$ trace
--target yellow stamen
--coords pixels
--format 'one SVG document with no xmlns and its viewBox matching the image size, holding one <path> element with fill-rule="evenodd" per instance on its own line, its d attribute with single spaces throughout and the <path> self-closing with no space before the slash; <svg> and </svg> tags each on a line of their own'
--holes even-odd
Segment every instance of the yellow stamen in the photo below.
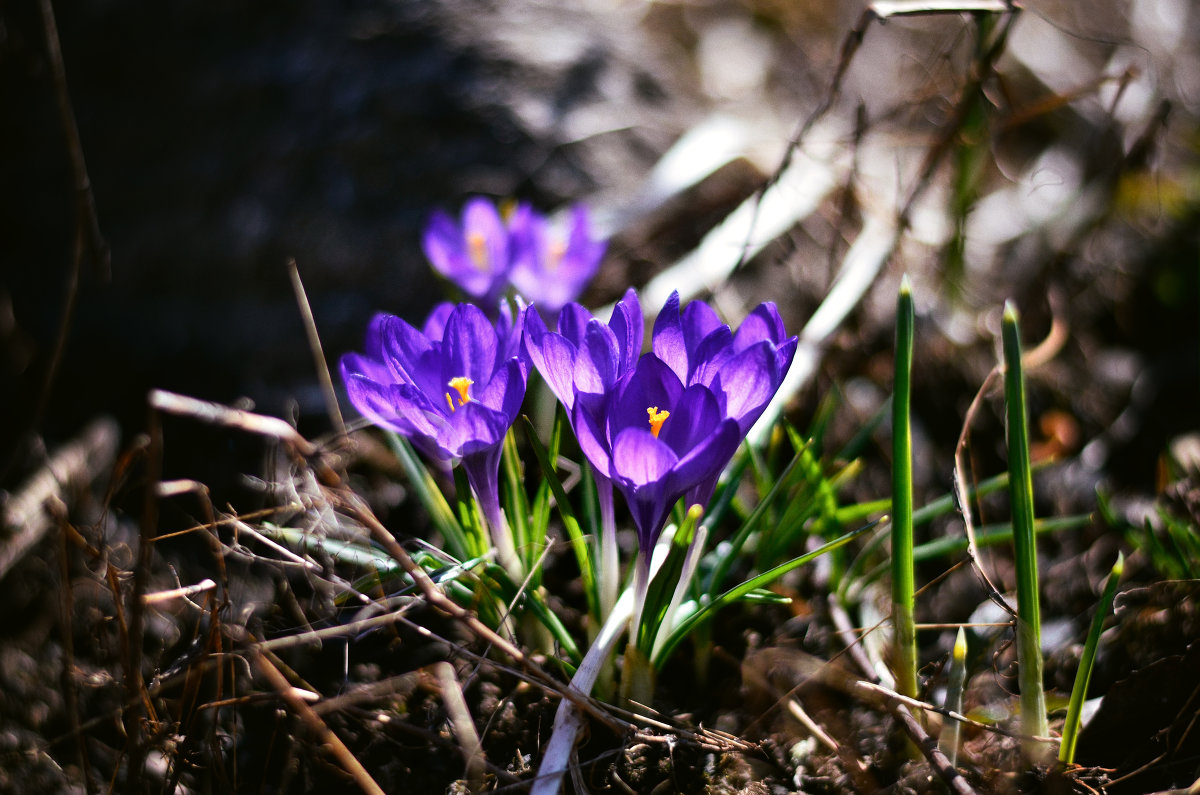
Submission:
<svg viewBox="0 0 1200 795">
<path fill-rule="evenodd" d="M 467 241 L 470 259 L 475 266 L 481 270 L 486 270 L 488 263 L 488 258 L 487 241 L 485 235 L 477 231 L 473 231 L 467 234 Z"/>
<path fill-rule="evenodd" d="M 647 410 L 651 432 L 656 439 L 658 437 L 662 426 L 666 419 L 670 416 L 670 412 L 665 410 L 659 411 L 658 407 L 650 407 Z"/>
<path fill-rule="evenodd" d="M 464 376 L 451 379 L 447 385 L 458 392 L 458 405 L 464 405 L 471 399 L 468 393 L 468 388 L 474 383 L 471 379 Z M 450 404 L 452 412 L 454 409 L 454 404 L 451 398 L 450 393 L 446 393 L 447 400 Z"/>
</svg>

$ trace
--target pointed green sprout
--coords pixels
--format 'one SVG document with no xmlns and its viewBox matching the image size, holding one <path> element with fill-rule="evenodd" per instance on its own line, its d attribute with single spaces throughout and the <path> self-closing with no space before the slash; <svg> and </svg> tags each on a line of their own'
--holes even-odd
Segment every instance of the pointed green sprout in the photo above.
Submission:
<svg viewBox="0 0 1200 795">
<path fill-rule="evenodd" d="M 1033 762 L 1043 761 L 1048 748 L 1038 739 L 1049 735 L 1043 685 L 1043 663 L 1040 640 L 1040 616 L 1037 555 L 1034 524 L 1033 491 L 1030 459 L 1025 387 L 1017 312 L 1011 302 L 1006 302 L 1002 322 L 1002 337 L 1005 362 L 1005 395 L 1007 414 L 1009 480 L 1017 582 L 1017 650 L 1019 671 L 1021 732 L 1027 737 L 1024 747 L 1027 758 Z"/>
<path fill-rule="evenodd" d="M 1067 714 L 1062 732 L 1062 738 L 1058 760 L 1065 765 L 1073 764 L 1078 736 L 1080 729 L 1083 705 L 1085 701 L 1105 618 L 1112 609 L 1119 580 L 1123 573 L 1124 563 L 1123 553 L 1119 553 L 1108 577 L 1088 634 L 1069 701 Z"/>
<path fill-rule="evenodd" d="M 963 694 L 966 678 L 967 639 L 963 628 L 959 627 L 952 653 L 944 705 L 947 710 L 961 715 L 963 707 Z M 961 725 L 957 719 L 947 716 L 939 737 L 939 748 L 945 755 L 952 766 L 956 765 Z"/>
<path fill-rule="evenodd" d="M 910 698 L 917 698 L 917 651 L 915 631 L 914 602 L 912 451 L 910 417 L 911 395 L 911 371 L 913 358 L 914 312 L 911 285 L 906 274 L 901 283 L 898 300 L 893 407 L 892 517 L 892 587 L 894 666 L 897 693 Z"/>
</svg>

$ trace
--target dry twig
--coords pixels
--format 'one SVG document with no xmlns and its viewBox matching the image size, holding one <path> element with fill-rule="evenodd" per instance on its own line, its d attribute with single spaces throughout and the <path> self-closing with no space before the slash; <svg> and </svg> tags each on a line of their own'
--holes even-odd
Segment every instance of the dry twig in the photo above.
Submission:
<svg viewBox="0 0 1200 795">
<path fill-rule="evenodd" d="M 0 579 L 36 544 L 54 524 L 54 519 L 46 510 L 47 501 L 56 499 L 67 503 L 71 493 L 95 481 L 110 470 L 116 455 L 119 433 L 116 422 L 108 417 L 91 422 L 78 438 L 55 453 L 46 464 L 17 491 L 4 507 L 2 526 L 5 531 L 12 534 L 0 545 Z"/>
</svg>

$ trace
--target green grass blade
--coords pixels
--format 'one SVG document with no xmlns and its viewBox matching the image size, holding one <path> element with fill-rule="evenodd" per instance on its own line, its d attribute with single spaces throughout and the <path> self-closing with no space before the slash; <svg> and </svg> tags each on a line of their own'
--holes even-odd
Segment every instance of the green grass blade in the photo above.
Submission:
<svg viewBox="0 0 1200 795">
<path fill-rule="evenodd" d="M 1017 644 L 1020 690 L 1020 713 L 1022 733 L 1029 737 L 1046 737 L 1048 729 L 1043 682 L 1043 663 L 1040 645 L 1040 615 L 1037 553 L 1034 529 L 1033 489 L 1030 462 L 1026 395 L 1017 311 L 1011 303 L 1006 303 L 1002 321 L 1002 335 L 1005 363 L 1005 398 L 1007 414 L 1008 458 L 1018 600 Z M 1042 761 L 1046 748 L 1041 743 L 1028 739 L 1025 744 L 1026 755 L 1032 761 Z"/>
<path fill-rule="evenodd" d="M 965 537 L 944 537 L 925 542 L 914 547 L 914 562 L 918 564 L 964 552 L 969 544 Z M 1066 517 L 1035 520 L 1035 534 L 1040 535 L 1077 529 L 1090 525 L 1094 521 L 1090 513 Z M 1011 523 L 984 525 L 975 531 L 977 546 L 981 548 L 1011 541 L 1013 537 Z M 862 584 L 876 581 L 890 569 L 890 563 L 884 562 L 855 578 Z M 870 549 L 875 550 L 882 544 L 883 535 L 863 547 L 864 557 Z M 856 571 L 860 558 L 851 571 Z"/>
<path fill-rule="evenodd" d="M 837 515 L 838 521 L 845 525 L 855 525 L 876 514 L 892 511 L 890 499 L 879 499 L 838 508 Z M 913 526 L 921 526 L 941 516 L 949 514 L 956 509 L 954 494 L 946 494 L 913 511 Z M 968 489 L 967 494 L 969 499 L 986 496 L 1008 488 L 1009 474 L 1005 472 L 984 480 L 977 485 Z M 1033 471 L 1037 473 L 1051 464 L 1048 460 L 1033 465 Z"/>
<path fill-rule="evenodd" d="M 914 550 L 914 560 L 918 563 L 966 550 L 968 543 L 966 537 L 951 537 L 932 540 L 919 545 Z M 1093 520 L 1091 514 L 1080 514 L 1067 517 L 1036 519 L 1034 525 L 1034 533 L 1038 535 L 1082 528 L 1091 524 Z M 986 525 L 976 530 L 976 542 L 979 547 L 992 546 L 1013 539 L 1012 526 L 1008 524 Z"/>
<path fill-rule="evenodd" d="M 502 442 L 501 471 L 504 481 L 504 501 L 509 529 L 523 572 L 534 572 L 529 586 L 536 588 L 541 582 L 540 570 L 534 570 L 543 548 L 542 539 L 535 539 L 532 534 L 530 522 L 530 507 L 525 487 L 524 473 L 516 445 L 515 435 L 511 427 Z"/>
<path fill-rule="evenodd" d="M 1119 553 L 1108 577 L 1099 603 L 1091 624 L 1072 690 L 1063 729 L 1059 755 L 1059 761 L 1067 765 L 1073 764 L 1083 709 L 1105 619 L 1111 610 L 1115 597 L 1119 580 L 1123 573 L 1124 563 L 1123 553 Z"/>
<path fill-rule="evenodd" d="M 430 472 L 420 460 L 408 440 L 394 432 L 386 431 L 386 438 L 405 471 L 409 484 L 434 524 L 445 540 L 450 552 L 460 560 L 475 556 L 465 530 L 456 517 Z"/>
<path fill-rule="evenodd" d="M 665 560 L 649 583 L 644 604 L 639 614 L 639 624 L 632 629 L 639 649 L 649 660 L 659 630 L 668 612 L 672 599 L 680 585 L 685 565 L 696 534 L 696 526 L 701 513 L 697 506 L 692 506 L 698 510 L 689 509 L 682 523 L 672 536 L 670 546 Z"/>
<path fill-rule="evenodd" d="M 550 460 L 548 451 L 537 437 L 536 429 L 527 416 L 522 415 L 523 429 L 541 469 L 546 482 L 554 494 L 557 509 L 566 530 L 580 569 L 589 615 L 599 616 L 599 597 L 596 578 L 597 575 L 591 547 L 572 509 L 564 488 Z"/>
<path fill-rule="evenodd" d="M 915 582 L 913 552 L 912 442 L 910 420 L 911 394 L 911 374 L 914 344 L 914 308 L 910 281 L 906 274 L 902 280 L 898 298 L 892 426 L 892 498 L 893 508 L 891 542 L 894 669 L 897 693 L 910 698 L 917 698 L 917 651 L 915 625 Z"/>
<path fill-rule="evenodd" d="M 875 526 L 878 522 L 873 522 L 824 544 L 820 547 L 760 574 L 725 592 L 703 605 L 696 611 L 679 622 L 673 629 L 656 656 L 654 661 L 655 667 L 660 667 L 680 642 L 692 632 L 695 627 L 706 621 L 719 609 L 740 600 L 747 595 L 765 587 L 788 572 L 817 558 L 840 548 Z"/>
<path fill-rule="evenodd" d="M 798 455 L 790 461 L 771 488 L 761 499 L 728 543 L 721 548 L 721 556 L 704 586 L 704 592 L 712 594 L 721 588 L 732 564 L 739 558 L 745 545 L 765 517 L 778 496 L 785 490 L 798 460 Z"/>
</svg>

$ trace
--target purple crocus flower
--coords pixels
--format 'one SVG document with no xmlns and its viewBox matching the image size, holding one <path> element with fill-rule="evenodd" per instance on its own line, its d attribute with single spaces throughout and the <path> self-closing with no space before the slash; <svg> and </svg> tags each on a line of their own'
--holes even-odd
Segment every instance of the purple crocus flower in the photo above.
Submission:
<svg viewBox="0 0 1200 795">
<path fill-rule="evenodd" d="M 687 385 L 699 384 L 708 387 L 717 399 L 722 415 L 736 420 L 743 438 L 765 410 L 790 367 L 798 342 L 795 336 L 788 337 L 776 305 L 770 302 L 762 303 L 751 312 L 734 333 L 721 322 L 710 306 L 702 301 L 691 301 L 681 312 L 678 292 L 670 296 L 655 321 L 652 346 L 654 353 Z M 707 504 L 718 480 L 715 476 L 696 485 L 688 494 L 689 504 Z"/>
<path fill-rule="evenodd" d="M 600 427 L 618 380 L 633 370 L 641 353 L 644 331 L 644 320 L 636 292 L 631 288 L 615 306 L 607 324 L 593 317 L 590 312 L 577 303 L 567 303 L 558 315 L 557 332 L 549 332 L 533 305 L 526 314 L 524 343 L 532 363 L 565 408 L 573 428 L 579 421 Z M 608 476 L 607 457 L 601 456 L 594 472 L 601 517 L 601 560 L 600 595 L 602 615 L 607 615 L 615 603 L 619 586 L 618 557 L 612 484 Z M 576 419 L 577 408 L 582 419 Z"/>
<path fill-rule="evenodd" d="M 494 306 L 507 287 L 511 265 L 511 249 L 510 234 L 496 206 L 484 197 L 474 197 L 464 205 L 460 223 L 444 212 L 439 210 L 433 213 L 423 235 L 422 244 L 426 255 L 435 269 L 456 284 L 468 295 L 480 301 L 486 306 Z"/>
<path fill-rule="evenodd" d="M 599 477 L 612 482 L 626 498 L 638 528 L 642 551 L 650 551 L 674 502 L 686 494 L 689 504 L 707 504 L 720 473 L 778 388 L 795 354 L 796 337 L 787 338 L 774 304 L 759 305 L 734 334 L 703 301 L 692 301 L 681 313 L 678 294 L 672 294 L 655 322 L 652 350 L 630 366 L 641 341 L 640 324 L 628 314 L 637 307 L 636 293 L 628 292 L 608 325 L 592 320 L 581 321 L 579 313 L 568 304 L 559 320 L 559 335 L 550 334 L 532 311 L 526 325 L 526 344 L 533 362 L 567 409 L 581 448 Z"/>
<path fill-rule="evenodd" d="M 566 229 L 553 230 L 546 218 L 524 204 L 518 206 L 509 223 L 511 254 L 510 282 L 524 298 L 552 316 L 579 295 L 598 269 L 607 244 L 592 237 L 587 209 L 582 205 L 576 205 L 571 209 Z"/>
<path fill-rule="evenodd" d="M 557 332 L 549 332 L 535 306 L 526 314 L 524 343 L 530 359 L 571 417 L 577 400 L 583 402 L 591 413 L 598 414 L 617 381 L 634 369 L 643 345 L 644 321 L 636 292 L 630 288 L 615 306 L 607 324 L 597 319 L 586 309 L 573 301 L 563 306 L 558 318 Z"/>
<path fill-rule="evenodd" d="M 723 415 L 717 397 L 704 384 L 684 385 L 672 369 L 652 352 L 641 357 L 635 369 L 620 382 L 607 413 L 603 438 L 592 434 L 590 424 L 580 436 L 580 445 L 596 467 L 598 458 L 608 457 L 608 476 L 625 497 L 637 526 L 640 548 L 648 557 L 674 503 L 700 483 L 714 482 L 735 451 L 743 436 L 735 419 Z"/>
<path fill-rule="evenodd" d="M 502 443 L 519 410 L 525 396 L 528 364 L 521 346 L 523 312 L 514 320 L 505 307 L 495 325 L 474 304 L 445 305 L 435 309 L 420 332 L 398 317 L 382 313 L 375 316 L 368 330 L 365 354 L 349 353 L 342 357 L 340 367 L 351 403 L 368 419 L 407 437 L 417 449 L 433 460 L 450 466 L 461 462 L 491 530 L 502 563 L 508 568 L 515 557 L 499 505 L 498 472 Z"/>
</svg>

